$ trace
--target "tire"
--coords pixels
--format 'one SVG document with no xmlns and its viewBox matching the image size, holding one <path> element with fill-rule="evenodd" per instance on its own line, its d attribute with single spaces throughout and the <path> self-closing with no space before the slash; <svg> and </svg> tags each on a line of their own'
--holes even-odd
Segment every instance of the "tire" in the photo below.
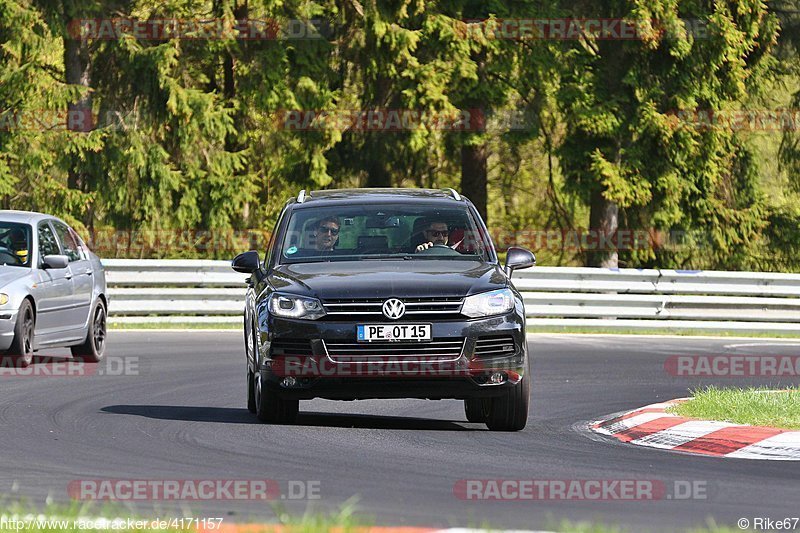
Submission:
<svg viewBox="0 0 800 533">
<path fill-rule="evenodd" d="M 102 361 L 105 355 L 107 331 L 106 316 L 106 308 L 102 300 L 98 299 L 92 311 L 86 338 L 82 344 L 71 347 L 73 358 L 80 361 L 94 363 Z"/>
<path fill-rule="evenodd" d="M 530 386 L 531 376 L 528 368 L 520 383 L 513 386 L 502 396 L 491 398 L 488 415 L 485 421 L 488 428 L 493 431 L 519 431 L 525 428 L 528 418 L 530 395 Z"/>
<path fill-rule="evenodd" d="M 478 399 L 465 399 L 464 404 L 467 421 L 473 423 L 486 423 L 486 416 L 483 405 L 484 399 L 476 398 Z"/>
<path fill-rule="evenodd" d="M 250 353 L 255 350 L 255 339 L 254 337 L 255 333 L 247 327 L 247 317 L 245 313 L 244 324 L 244 329 L 247 372 L 247 407 L 250 413 L 256 414 L 255 379 L 253 373 L 250 368 L 250 358 L 253 357 L 255 361 L 254 354 Z M 251 346 L 250 341 L 254 344 Z"/>
<path fill-rule="evenodd" d="M 22 368 L 28 367 L 33 362 L 33 353 L 35 322 L 35 316 L 32 305 L 28 299 L 24 299 L 21 304 L 17 315 L 17 319 L 14 330 L 14 337 L 11 345 L 7 352 L 8 356 L 10 356 L 15 366 Z"/>
<path fill-rule="evenodd" d="M 247 387 L 247 407 L 250 413 L 257 414 L 254 377 L 252 372 L 248 368 L 247 374 L 247 378 L 248 382 Z"/>
<path fill-rule="evenodd" d="M 266 423 L 285 424 L 290 424 L 295 421 L 299 411 L 299 400 L 282 398 L 274 391 L 268 388 L 262 388 L 259 371 L 254 375 L 254 383 L 256 412 L 257 418 L 261 421 Z"/>
</svg>

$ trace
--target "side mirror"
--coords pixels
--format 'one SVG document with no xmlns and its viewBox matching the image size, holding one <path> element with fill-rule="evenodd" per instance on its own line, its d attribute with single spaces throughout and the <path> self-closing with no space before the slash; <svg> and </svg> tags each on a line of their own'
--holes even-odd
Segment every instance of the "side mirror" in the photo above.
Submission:
<svg viewBox="0 0 800 533">
<path fill-rule="evenodd" d="M 511 277 L 513 271 L 517 269 L 522 269 L 531 267 L 536 264 L 536 259 L 534 254 L 526 248 L 516 247 L 510 247 L 507 251 L 505 270 L 507 275 Z"/>
<path fill-rule="evenodd" d="M 252 250 L 238 255 L 232 260 L 232 269 L 241 273 L 251 274 L 260 268 L 260 260 L 258 252 Z"/>
<path fill-rule="evenodd" d="M 65 255 L 47 255 L 43 257 L 43 269 L 62 269 L 67 267 L 69 262 L 69 258 Z"/>
</svg>

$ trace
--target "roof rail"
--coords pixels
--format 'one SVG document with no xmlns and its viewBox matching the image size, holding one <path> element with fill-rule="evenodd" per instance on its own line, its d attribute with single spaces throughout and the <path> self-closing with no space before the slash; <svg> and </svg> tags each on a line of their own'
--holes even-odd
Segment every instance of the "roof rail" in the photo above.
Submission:
<svg viewBox="0 0 800 533">
<path fill-rule="evenodd" d="M 463 200 L 462 199 L 458 192 L 451 188 L 447 188 L 449 189 L 444 189 L 450 193 L 454 200 L 459 201 Z"/>
<path fill-rule="evenodd" d="M 297 203 L 302 203 L 305 201 L 306 197 L 306 190 L 304 189 L 302 190 L 301 190 L 297 197 Z"/>
</svg>

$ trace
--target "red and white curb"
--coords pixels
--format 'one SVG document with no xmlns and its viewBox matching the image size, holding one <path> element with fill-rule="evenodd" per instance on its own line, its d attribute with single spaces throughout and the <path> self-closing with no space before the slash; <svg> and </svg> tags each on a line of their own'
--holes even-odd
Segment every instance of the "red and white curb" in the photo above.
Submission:
<svg viewBox="0 0 800 533">
<path fill-rule="evenodd" d="M 776 428 L 744 425 L 715 421 L 696 420 L 665 412 L 669 408 L 689 399 L 683 398 L 666 402 L 653 404 L 604 420 L 593 422 L 588 427 L 595 432 L 612 437 L 622 442 L 642 446 L 710 456 L 751 459 L 800 461 L 800 431 L 781 430 Z"/>
</svg>

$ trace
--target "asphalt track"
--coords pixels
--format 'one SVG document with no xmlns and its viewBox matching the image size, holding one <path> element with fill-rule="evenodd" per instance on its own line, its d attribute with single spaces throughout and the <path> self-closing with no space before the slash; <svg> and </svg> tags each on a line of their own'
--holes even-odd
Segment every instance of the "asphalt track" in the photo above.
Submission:
<svg viewBox="0 0 800 533">
<path fill-rule="evenodd" d="M 671 355 L 755 354 L 800 355 L 800 341 L 538 335 L 529 337 L 533 362 L 532 415 L 524 432 L 495 434 L 465 420 L 461 401 L 303 401 L 297 426 L 260 425 L 246 409 L 242 335 L 238 332 L 169 332 L 111 331 L 108 355 L 135 363 L 126 374 L 61 377 L 0 375 L 0 495 L 23 497 L 39 506 L 47 499 L 69 502 L 68 483 L 83 479 L 273 479 L 286 493 L 290 481 L 318 481 L 320 499 L 312 501 L 211 501 L 178 504 L 183 514 L 223 518 L 227 521 L 274 520 L 277 503 L 295 514 L 310 509 L 333 510 L 355 496 L 358 510 L 381 525 L 480 526 L 527 528 L 551 527 L 563 519 L 620 524 L 634 530 L 669 530 L 706 525 L 709 520 L 734 526 L 740 517 L 781 519 L 800 515 L 800 463 L 754 461 L 690 456 L 596 440 L 579 431 L 580 424 L 616 412 L 686 395 L 690 387 L 714 383 L 725 385 L 761 384 L 778 386 L 798 383 L 796 379 L 675 378 L 664 371 L 664 362 Z M 634 501 L 477 501 L 458 499 L 453 486 L 463 479 L 614 480 L 655 480 L 670 488 L 676 482 L 698 482 L 706 488 L 705 498 Z M 175 503 L 147 501 L 128 504 L 143 512 L 157 511 L 162 517 L 177 513 Z M 54 350 L 41 355 L 66 356 L 67 350 Z"/>
</svg>

